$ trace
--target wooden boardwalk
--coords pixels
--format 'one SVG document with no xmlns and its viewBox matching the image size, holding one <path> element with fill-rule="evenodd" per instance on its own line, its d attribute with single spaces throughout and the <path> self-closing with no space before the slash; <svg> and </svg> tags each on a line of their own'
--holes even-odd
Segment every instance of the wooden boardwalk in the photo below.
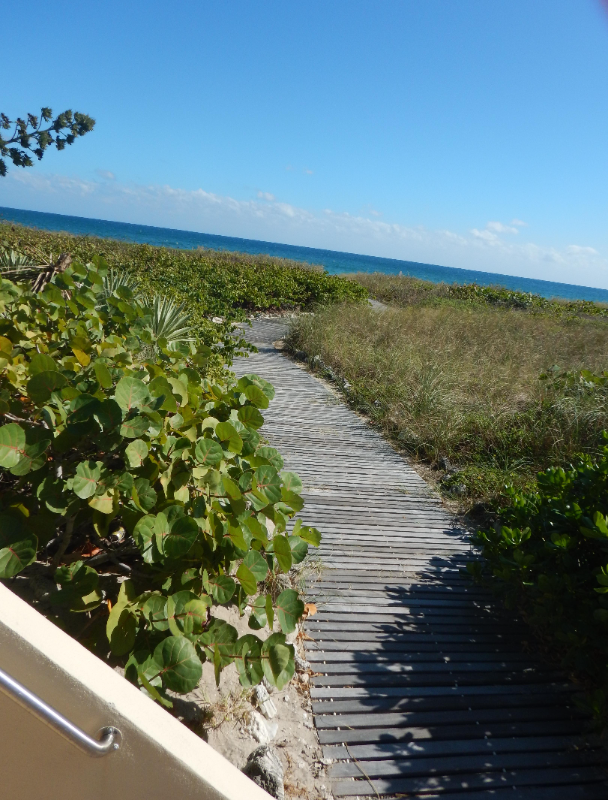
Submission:
<svg viewBox="0 0 608 800">
<path fill-rule="evenodd" d="M 607 800 L 608 790 L 605 753 L 592 737 L 585 737 L 586 722 L 572 701 L 573 688 L 556 669 L 529 655 L 525 644 L 526 631 L 493 605 L 489 597 L 469 582 L 460 569 L 474 556 L 466 537 L 419 475 L 375 431 L 349 409 L 325 385 L 271 346 L 287 330 L 281 322 L 257 321 L 247 337 L 259 347 L 259 353 L 234 365 L 237 373 L 255 372 L 272 382 L 276 390 L 263 431 L 285 459 L 286 468 L 298 472 L 304 482 L 306 506 L 301 515 L 324 534 L 319 552 L 323 567 L 306 598 L 316 602 L 320 611 L 306 623 L 307 655 L 315 673 L 311 690 L 315 722 L 325 758 L 333 760 L 329 769 L 334 797 L 386 797 L 521 800 Z"/>
</svg>

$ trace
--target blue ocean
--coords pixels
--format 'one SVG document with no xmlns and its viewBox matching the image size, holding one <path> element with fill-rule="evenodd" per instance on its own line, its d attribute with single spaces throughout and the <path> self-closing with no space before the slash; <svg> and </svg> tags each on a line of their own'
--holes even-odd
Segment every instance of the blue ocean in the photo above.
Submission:
<svg viewBox="0 0 608 800">
<path fill-rule="evenodd" d="M 0 219 L 46 230 L 67 232 L 79 235 L 88 235 L 131 242 L 183 249 L 203 248 L 268 255 L 321 265 L 331 274 L 359 272 L 379 272 L 396 275 L 401 273 L 434 282 L 457 283 L 475 283 L 486 286 L 501 286 L 514 290 L 537 294 L 549 298 L 581 299 L 608 303 L 608 290 L 534 279 L 378 257 L 231 237 L 96 219 L 0 207 Z"/>
</svg>

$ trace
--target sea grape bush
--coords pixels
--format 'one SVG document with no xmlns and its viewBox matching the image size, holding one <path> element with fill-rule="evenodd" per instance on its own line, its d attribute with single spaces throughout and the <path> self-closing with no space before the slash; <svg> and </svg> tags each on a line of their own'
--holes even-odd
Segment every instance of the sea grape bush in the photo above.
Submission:
<svg viewBox="0 0 608 800">
<path fill-rule="evenodd" d="M 75 618 L 83 620 L 88 645 L 123 661 L 127 676 L 163 704 L 171 704 L 165 690 L 185 693 L 198 685 L 204 660 L 212 661 L 218 683 L 222 669 L 234 661 L 243 686 L 255 685 L 264 677 L 280 688 L 294 675 L 294 650 L 286 640 L 304 609 L 296 590 L 286 589 L 277 596 L 265 590 L 275 572 L 288 572 L 320 539 L 319 532 L 298 522 L 288 536 L 287 521 L 303 507 L 298 476 L 284 470 L 280 454 L 261 440 L 262 413 L 274 395 L 271 385 L 255 375 L 221 383 L 205 377 L 211 349 L 194 341 L 169 342 L 153 338 L 150 306 L 136 298 L 131 287 L 119 283 L 110 294 L 103 281 L 109 267 L 100 257 L 87 264 L 75 262 L 38 294 L 5 279 L 0 282 L 0 438 L 0 579 L 9 580 L 20 574 L 51 579 L 53 588 L 47 598 L 57 623 L 68 626 Z M 253 631 L 278 623 L 280 630 L 263 641 L 253 632 L 238 638 L 236 629 L 212 614 L 217 605 L 250 609 L 249 627 Z"/>
<path fill-rule="evenodd" d="M 470 566 L 470 571 L 482 580 L 490 572 L 489 584 L 503 594 L 509 606 L 519 609 L 542 636 L 549 638 L 563 654 L 565 664 L 586 674 L 597 687 L 608 687 L 608 446 L 604 446 L 599 457 L 581 456 L 569 468 L 555 467 L 538 474 L 536 491 L 529 493 L 510 492 L 511 505 L 502 510 L 495 528 L 479 532 L 475 538 L 486 560 L 485 569 L 480 562 Z"/>
</svg>

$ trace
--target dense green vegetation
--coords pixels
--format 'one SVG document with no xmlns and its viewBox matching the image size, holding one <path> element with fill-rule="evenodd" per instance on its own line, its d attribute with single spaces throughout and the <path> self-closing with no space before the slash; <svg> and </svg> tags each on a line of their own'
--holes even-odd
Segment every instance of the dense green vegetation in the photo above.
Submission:
<svg viewBox="0 0 608 800">
<path fill-rule="evenodd" d="M 539 295 L 512 290 L 498 286 L 487 287 L 476 284 L 456 284 L 434 283 L 409 276 L 397 276 L 378 273 L 356 273 L 347 277 L 368 289 L 371 297 L 385 303 L 402 307 L 427 305 L 432 306 L 451 305 L 455 306 L 470 305 L 484 305 L 563 317 L 586 315 L 608 317 L 608 306 L 584 300 L 576 300 L 548 299 Z"/>
<path fill-rule="evenodd" d="M 589 685 L 602 688 L 590 696 L 595 714 L 605 717 L 608 706 L 608 447 L 604 446 L 597 458 L 581 457 L 565 468 L 553 467 L 539 474 L 536 489 L 529 493 L 510 492 L 511 505 L 502 510 L 497 527 L 479 533 L 475 538 L 486 560 L 485 564 L 478 562 L 470 570 L 479 580 L 487 580 L 490 587 L 501 594 L 509 607 L 522 612 L 542 639 L 559 650 L 564 664 L 586 677 Z M 608 374 L 596 377 L 599 382 L 608 384 Z"/>
<path fill-rule="evenodd" d="M 347 382 L 347 397 L 354 406 L 365 413 L 403 449 L 418 459 L 444 467 L 446 457 L 454 469 L 438 473 L 445 491 L 462 500 L 465 509 L 480 503 L 494 508 L 503 502 L 505 484 L 511 483 L 520 489 L 533 488 L 537 471 L 553 465 L 566 465 L 579 451 L 597 455 L 601 446 L 601 433 L 608 425 L 608 386 L 581 378 L 580 369 L 604 370 L 608 348 L 608 325 L 602 316 L 578 316 L 535 313 L 475 301 L 428 304 L 424 301 L 401 308 L 392 307 L 382 312 L 360 306 L 338 305 L 297 321 L 290 338 L 291 349 L 305 352 L 316 369 L 322 365 Z"/>
<path fill-rule="evenodd" d="M 261 440 L 262 412 L 273 398 L 273 388 L 259 376 L 248 375 L 235 382 L 226 372 L 215 378 L 207 370 L 212 351 L 198 337 L 175 304 L 142 298 L 97 255 L 88 263 L 64 263 L 37 294 L 27 282 L 0 281 L 0 543 L 0 579 L 38 598 L 40 609 L 98 653 L 126 666 L 126 675 L 164 705 L 172 705 L 167 690 L 184 693 L 198 685 L 204 660 L 213 662 L 217 681 L 223 668 L 234 661 L 244 686 L 256 685 L 264 677 L 281 688 L 294 672 L 294 650 L 285 640 L 304 611 L 296 590 L 273 591 L 275 573 L 289 571 L 321 537 L 317 531 L 298 522 L 288 537 L 286 523 L 303 505 L 299 477 L 284 470 L 280 454 Z M 235 628 L 212 614 L 217 604 L 251 610 L 249 626 L 255 632 L 278 620 L 279 629 L 263 641 L 252 632 L 239 638 Z"/>
<path fill-rule="evenodd" d="M 8 247 L 36 258 L 48 258 L 50 253 L 68 252 L 86 264 L 96 254 L 103 256 L 111 267 L 125 271 L 136 278 L 141 286 L 185 302 L 190 310 L 194 324 L 203 333 L 219 329 L 209 318 L 223 317 L 225 334 L 230 330 L 229 322 L 245 319 L 250 312 L 307 309 L 322 304 L 363 299 L 367 297 L 366 289 L 352 282 L 326 273 L 320 268 L 296 262 L 269 257 L 208 250 L 181 250 L 126 243 L 89 237 L 77 237 L 67 234 L 42 231 L 15 225 L 0 224 L 0 242 L 4 241 Z"/>
</svg>

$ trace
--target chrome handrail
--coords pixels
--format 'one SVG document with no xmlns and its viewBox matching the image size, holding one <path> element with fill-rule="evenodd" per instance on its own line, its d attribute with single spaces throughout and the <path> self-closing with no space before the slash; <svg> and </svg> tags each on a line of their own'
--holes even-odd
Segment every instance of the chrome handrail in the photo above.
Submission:
<svg viewBox="0 0 608 800">
<path fill-rule="evenodd" d="M 117 728 L 110 726 L 102 728 L 99 732 L 101 739 L 95 740 L 38 697 L 0 668 L 0 690 L 43 722 L 53 728 L 88 755 L 94 757 L 101 757 L 119 749 L 121 740 L 121 733 Z"/>
</svg>

